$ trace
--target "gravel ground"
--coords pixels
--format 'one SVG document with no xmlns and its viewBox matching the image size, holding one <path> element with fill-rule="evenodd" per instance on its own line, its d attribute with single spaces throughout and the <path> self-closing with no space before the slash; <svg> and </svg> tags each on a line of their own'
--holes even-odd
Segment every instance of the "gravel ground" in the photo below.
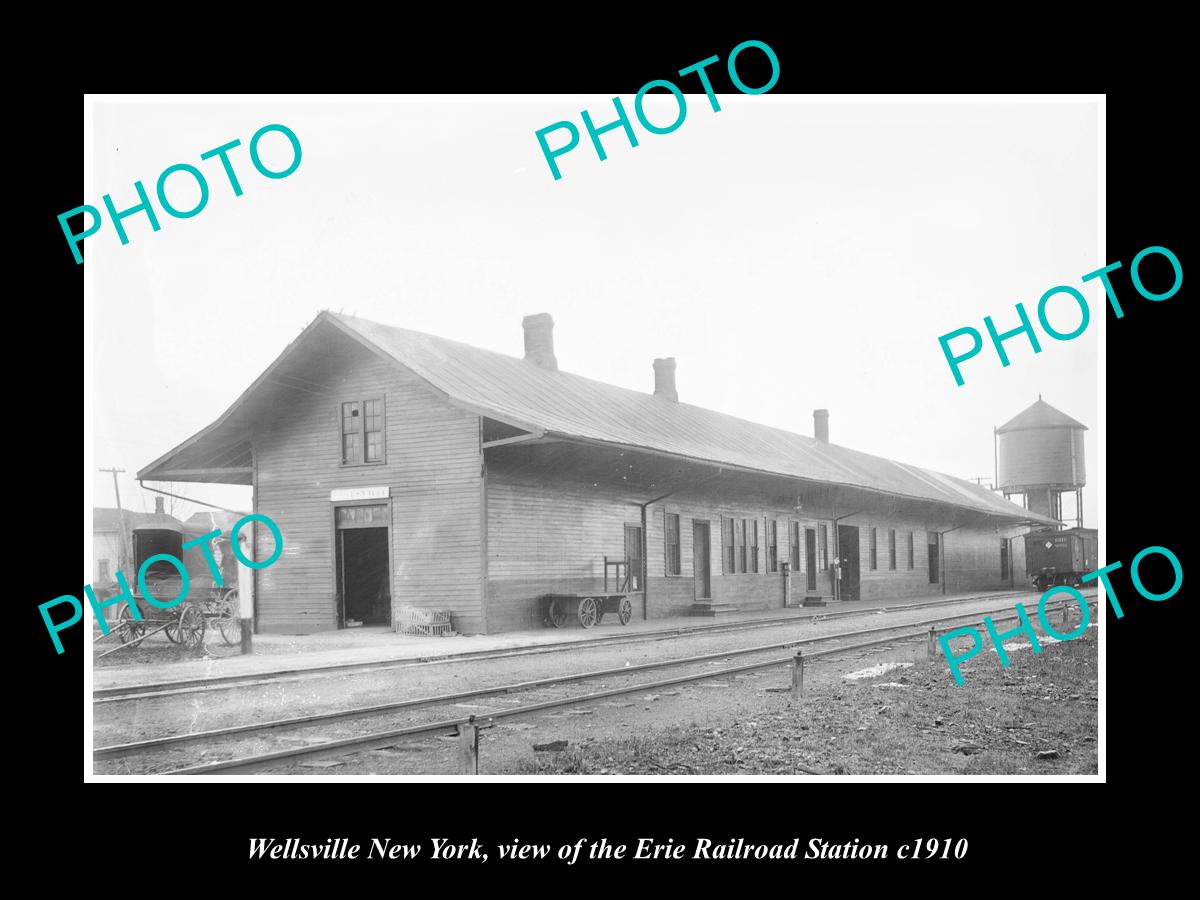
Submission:
<svg viewBox="0 0 1200 900">
<path fill-rule="evenodd" d="M 821 622 L 805 621 L 767 628 L 615 646 L 576 647 L 562 653 L 409 666 L 225 690 L 96 705 L 96 746 L 456 691 L 750 646 L 872 627 L 886 622 L 911 622 L 946 614 L 942 609 L 927 609 L 887 616 L 867 616 Z M 534 771 L 547 754 L 533 754 L 531 744 L 568 739 L 571 750 L 623 735 L 653 735 L 660 741 L 664 727 L 721 728 L 726 720 L 756 722 L 766 713 L 757 711 L 757 702 L 788 704 L 785 695 L 765 692 L 765 687 L 785 685 L 789 676 L 783 668 L 670 688 L 654 693 L 622 696 L 581 708 L 570 708 L 501 723 L 484 732 L 481 755 L 484 772 Z M 630 680 L 611 677 L 603 681 L 466 701 L 447 707 L 355 720 L 347 724 L 321 726 L 316 734 L 299 731 L 242 741 L 232 748 L 186 748 L 152 757 L 97 763 L 97 772 L 120 773 L 168 770 L 210 759 L 243 755 L 429 721 L 463 716 L 580 692 L 621 686 Z M 456 772 L 457 743 L 435 737 L 385 750 L 356 754 L 332 761 L 318 760 L 277 770 L 294 774 L 431 774 Z M 805 682 L 815 692 L 825 680 L 858 691 L 876 681 L 888 682 L 896 673 L 856 682 L 843 682 L 841 675 L 884 661 L 911 661 L 913 648 L 899 644 L 893 651 L 879 650 L 820 662 Z M 955 604 L 954 611 L 977 610 L 1002 605 L 994 600 Z M 669 676 L 676 669 L 632 676 L 641 682 Z M 939 675 L 953 688 L 941 657 Z"/>
<path fill-rule="evenodd" d="M 562 752 L 509 751 L 488 756 L 496 772 L 520 774 L 1008 774 L 1097 774 L 1097 640 L 1094 628 L 1078 640 L 1047 646 L 1039 656 L 1022 649 L 1010 654 L 1012 667 L 1002 668 L 994 657 L 964 666 L 965 684 L 956 688 L 941 657 L 868 679 L 849 681 L 830 670 L 807 682 L 804 699 L 795 704 L 785 695 L 748 690 L 682 725 L 671 725 L 629 738 L 591 740 L 585 736 Z"/>
</svg>

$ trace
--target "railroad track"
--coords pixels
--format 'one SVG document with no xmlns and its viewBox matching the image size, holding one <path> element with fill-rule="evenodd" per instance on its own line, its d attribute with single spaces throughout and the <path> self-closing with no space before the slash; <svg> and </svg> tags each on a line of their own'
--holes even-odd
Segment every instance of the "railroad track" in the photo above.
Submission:
<svg viewBox="0 0 1200 900">
<path fill-rule="evenodd" d="M 780 650 L 803 648 L 805 661 L 929 637 L 930 629 L 967 619 L 980 623 L 983 616 L 1010 613 L 998 619 L 1012 618 L 1011 606 L 919 621 L 779 642 L 617 668 L 605 669 L 376 705 L 164 737 L 94 749 L 94 761 L 139 758 L 145 773 L 176 774 L 244 773 L 293 764 L 304 759 L 342 755 L 378 749 L 421 738 L 457 732 L 458 727 L 474 719 L 497 721 L 695 682 L 739 675 L 792 663 L 793 656 L 779 657 Z M 279 733 L 309 728 L 338 731 L 346 722 L 369 720 L 384 716 L 410 716 L 415 712 L 422 720 L 379 731 L 351 734 L 300 746 L 246 753 L 246 742 L 265 738 L 278 744 Z M 454 714 L 455 707 L 470 706 L 462 702 L 517 693 L 544 694 L 551 689 L 587 681 L 599 682 L 599 690 L 542 698 L 534 697 L 531 702 L 470 715 Z M 246 754 L 176 769 L 161 767 L 179 762 L 175 752 L 194 745 L 216 746 L 222 753 Z M 637 681 L 605 688 L 607 680 L 625 680 L 644 672 L 701 666 L 700 670 L 649 681 Z M 760 657 L 737 665 L 712 668 L 723 660 Z M 1065 600 L 1058 608 L 1072 608 L 1076 604 Z"/>
<path fill-rule="evenodd" d="M 517 648 L 509 650 L 483 650 L 402 660 L 392 659 L 285 670 L 269 673 L 229 675 L 93 689 L 93 703 L 98 704 L 209 691 L 345 675 L 362 672 L 473 660 L 498 659 L 569 651 L 609 645 L 666 640 L 675 637 L 753 630 L 784 624 L 796 624 L 948 606 L 988 599 L 996 600 L 1029 596 L 1031 591 L 1012 591 L 909 604 L 834 612 L 812 616 L 788 615 L 742 622 L 729 622 L 606 636 L 579 642 L 572 641 L 536 647 Z"/>
</svg>

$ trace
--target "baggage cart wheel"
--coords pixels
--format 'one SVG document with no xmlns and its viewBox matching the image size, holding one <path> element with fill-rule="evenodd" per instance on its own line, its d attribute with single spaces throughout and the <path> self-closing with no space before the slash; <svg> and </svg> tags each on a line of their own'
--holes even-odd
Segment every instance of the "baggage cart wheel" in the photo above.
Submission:
<svg viewBox="0 0 1200 900">
<path fill-rule="evenodd" d="M 561 598 L 555 597 L 550 600 L 548 614 L 552 624 L 557 628 L 562 628 L 566 626 L 567 618 L 565 606 Z"/>
<path fill-rule="evenodd" d="M 175 626 L 179 639 L 178 643 L 187 649 L 195 649 L 201 645 L 205 631 L 205 620 L 203 615 L 197 607 L 190 603 L 185 603 L 181 609 Z"/>
<path fill-rule="evenodd" d="M 218 626 L 223 642 L 229 645 L 236 645 L 241 643 L 241 623 L 239 594 L 237 590 L 232 590 L 225 595 L 221 603 L 218 615 Z"/>
<path fill-rule="evenodd" d="M 619 619 L 622 626 L 627 625 L 632 617 L 632 602 L 627 598 L 622 598 L 620 602 L 619 611 Z"/>
<path fill-rule="evenodd" d="M 580 622 L 584 629 L 590 628 L 597 623 L 599 617 L 597 601 L 591 597 L 585 597 L 580 601 L 578 613 Z"/>
<path fill-rule="evenodd" d="M 121 607 L 118 617 L 118 636 L 122 644 L 131 644 L 135 646 L 139 644 L 145 635 L 146 627 L 143 621 L 134 620 L 129 606 L 126 602 Z"/>
</svg>

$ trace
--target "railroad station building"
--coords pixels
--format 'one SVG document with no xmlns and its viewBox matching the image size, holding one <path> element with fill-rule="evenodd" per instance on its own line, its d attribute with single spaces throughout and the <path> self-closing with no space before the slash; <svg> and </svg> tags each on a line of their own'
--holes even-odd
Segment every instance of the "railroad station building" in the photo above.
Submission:
<svg viewBox="0 0 1200 900">
<path fill-rule="evenodd" d="M 1023 535 L 1030 527 L 1059 524 L 1044 513 L 1022 508 L 971 482 L 842 447 L 830 441 L 828 411 L 814 412 L 814 436 L 793 434 L 679 401 L 673 359 L 654 360 L 653 391 L 631 391 L 558 370 L 550 315 L 525 317 L 523 359 L 326 310 L 315 319 L 217 420 L 137 473 L 143 481 L 228 483 L 253 486 L 253 510 L 276 521 L 285 540 L 281 559 L 254 574 L 254 621 L 258 632 L 304 633 L 362 624 L 394 624 L 401 608 L 449 611 L 456 631 L 480 634 L 542 626 L 540 597 L 622 587 L 630 592 L 635 620 L 866 599 L 913 598 L 1025 586 Z M 255 525 L 256 558 L 273 553 L 271 532 Z"/>
</svg>

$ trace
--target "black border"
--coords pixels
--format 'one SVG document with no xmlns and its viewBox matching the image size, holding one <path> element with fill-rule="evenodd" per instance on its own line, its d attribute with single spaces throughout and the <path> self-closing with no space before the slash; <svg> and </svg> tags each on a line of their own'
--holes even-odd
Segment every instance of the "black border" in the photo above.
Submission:
<svg viewBox="0 0 1200 900">
<path fill-rule="evenodd" d="M 677 783 L 566 786 L 548 783 L 372 785 L 311 790 L 287 785 L 83 785 L 79 721 L 83 661 L 75 648 L 58 657 L 48 642 L 35 604 L 78 589 L 73 549 L 79 528 L 72 488 L 79 462 L 64 430 L 50 439 L 48 465 L 20 466 L 17 530 L 21 667 L 12 671 L 22 703 L 12 724 L 27 737 L 20 782 L 34 788 L 29 829 L 49 858 L 59 861 L 67 828 L 113 838 L 97 869 L 108 869 L 122 853 L 136 854 L 138 879 L 178 878 L 176 847 L 202 843 L 204 867 L 218 882 L 315 883 L 327 874 L 343 885 L 352 870 L 338 865 L 250 865 L 245 859 L 248 837 L 269 834 L 307 838 L 388 836 L 413 842 L 435 836 L 558 843 L 582 837 L 628 841 L 643 837 L 732 836 L 775 843 L 795 836 L 889 842 L 932 836 L 970 839 L 968 860 L 944 866 L 943 876 L 986 873 L 1019 882 L 1039 871 L 1057 877 L 1079 865 L 1084 841 L 1104 825 L 1096 785 L 990 783 L 815 785 Z M 1093 65 L 1118 66 L 1109 32 L 1099 37 L 1043 19 L 957 38 L 905 38 L 884 20 L 829 31 L 825 22 L 791 22 L 771 28 L 693 27 L 656 36 L 634 26 L 588 38 L 559 10 L 525 30 L 518 19 L 496 40 L 482 22 L 476 44 L 453 30 L 363 39 L 363 23 L 335 25 L 326 41 L 336 43 L 343 28 L 376 47 L 345 54 L 337 90 L 359 90 L 631 94 L 643 83 L 754 37 L 770 43 L 782 61 L 778 91 L 1104 91 L 1115 79 Z M 1143 246 L 1169 246 L 1187 269 L 1183 225 L 1186 146 L 1177 132 L 1188 103 L 1176 94 L 1161 36 L 1141 60 L 1119 59 L 1155 80 L 1107 94 L 1107 259 L 1126 263 L 1114 281 L 1126 302 L 1123 320 L 1108 312 L 1107 557 L 1126 561 L 1150 543 L 1171 547 L 1188 570 L 1182 515 L 1187 507 L 1190 453 L 1186 289 L 1162 304 L 1137 299 L 1128 282 L 1128 263 Z M 1185 593 L 1158 604 L 1134 598 L 1125 570 L 1113 578 L 1127 614 L 1120 622 L 1108 613 L 1107 763 L 1110 786 L 1149 797 L 1155 781 L 1180 775 L 1188 765 L 1185 652 L 1166 639 L 1187 633 Z M 42 354 L 13 353 L 26 379 L 35 374 L 75 396 L 70 355 L 56 346 L 64 331 L 62 307 L 82 293 L 82 270 L 65 250 L 55 215 L 84 201 L 78 188 L 81 96 L 78 87 L 58 83 L 28 103 L 23 120 L 37 127 L 33 178 L 22 179 L 22 228 L 31 227 L 37 269 L 17 319 Z M 322 58 L 306 43 L 253 52 L 219 43 L 213 65 L 172 71 L 156 91 L 331 90 L 329 67 L 294 64 Z M 691 870 L 709 886 L 743 884 L 756 865 L 629 864 L 588 867 L 588 883 L 605 874 L 636 878 Z M 873 877 L 894 885 L 900 865 L 832 864 L 770 870 L 798 889 L 797 875 L 831 874 L 830 886 Z M 442 884 L 475 890 L 502 879 L 502 870 L 441 865 Z M 137 74 L 104 70 L 89 87 L 102 90 L 142 90 Z M 571 869 L 542 864 L 560 890 L 572 890 Z M 405 869 L 376 866 L 385 884 L 405 888 Z M 928 864 L 908 867 L 931 890 L 941 884 Z M 517 864 L 510 871 L 523 880 L 536 873 L 534 864 Z"/>
</svg>

